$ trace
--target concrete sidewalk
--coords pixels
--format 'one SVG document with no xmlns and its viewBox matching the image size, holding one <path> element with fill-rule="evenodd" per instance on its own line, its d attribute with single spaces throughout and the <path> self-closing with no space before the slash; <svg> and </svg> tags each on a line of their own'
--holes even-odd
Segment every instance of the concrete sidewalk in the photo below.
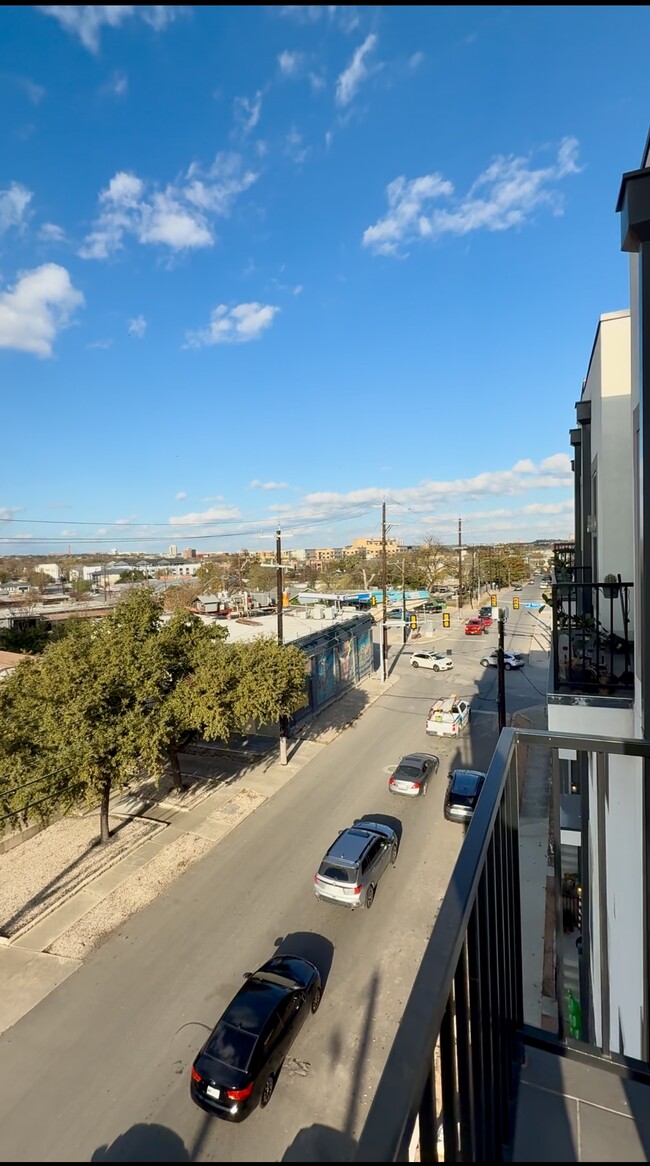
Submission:
<svg viewBox="0 0 650 1166">
<path fill-rule="evenodd" d="M 398 676 L 390 676 L 384 684 L 375 674 L 344 695 L 301 730 L 289 744 L 288 765 L 280 766 L 278 748 L 250 766 L 217 758 L 224 779 L 210 782 L 209 773 L 214 774 L 215 757 L 192 753 L 184 756 L 182 769 L 191 768 L 194 781 L 184 806 L 168 792 L 152 802 L 136 792 L 121 792 L 111 801 L 110 818 L 155 823 L 154 832 L 111 863 L 110 856 L 100 873 L 78 881 L 72 889 L 56 891 L 57 881 L 64 883 L 65 858 L 55 870 L 50 862 L 38 875 L 44 909 L 0 941 L 0 980 L 4 988 L 0 1000 L 0 1033 L 8 1029 L 71 974 L 109 934 L 168 887 L 193 862 L 203 857 L 209 850 L 305 768 L 332 741 L 392 687 Z M 37 856 L 39 839 L 47 830 L 2 856 L 5 880 L 23 848 L 32 848 Z M 56 823 L 56 830 L 78 830 L 83 818 L 67 818 Z M 98 813 L 93 813 L 98 832 Z"/>
</svg>

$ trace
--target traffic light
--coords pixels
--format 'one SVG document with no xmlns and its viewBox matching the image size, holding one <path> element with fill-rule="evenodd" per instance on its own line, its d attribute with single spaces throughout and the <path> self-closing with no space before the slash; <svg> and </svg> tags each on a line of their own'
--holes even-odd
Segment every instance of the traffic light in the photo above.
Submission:
<svg viewBox="0 0 650 1166">
<path fill-rule="evenodd" d="M 410 628 L 413 630 L 417 630 L 418 624 L 417 615 L 414 613 L 410 613 Z"/>
<path fill-rule="evenodd" d="M 514 610 L 518 610 L 520 605 L 519 598 L 518 596 L 514 596 L 513 599 L 513 608 Z"/>
<path fill-rule="evenodd" d="M 493 593 L 490 597 L 491 606 L 496 608 L 497 604 L 497 595 Z"/>
<path fill-rule="evenodd" d="M 451 617 L 449 612 L 443 612 L 442 619 L 442 624 L 443 628 L 450 628 Z"/>
<path fill-rule="evenodd" d="M 370 599 L 371 606 L 376 606 L 377 600 L 376 601 L 376 596 L 373 594 Z"/>
</svg>

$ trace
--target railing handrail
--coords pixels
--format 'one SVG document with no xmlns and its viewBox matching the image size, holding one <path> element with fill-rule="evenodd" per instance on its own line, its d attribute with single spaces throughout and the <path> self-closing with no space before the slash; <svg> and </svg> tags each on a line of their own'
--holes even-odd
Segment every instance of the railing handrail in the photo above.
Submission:
<svg viewBox="0 0 650 1166">
<path fill-rule="evenodd" d="M 487 772 L 483 788 L 422 959 L 361 1136 L 355 1160 L 359 1162 L 396 1161 L 404 1140 L 412 1131 L 427 1077 L 431 1070 L 432 1051 L 439 1033 L 485 861 L 491 836 L 519 730 L 503 728 Z"/>
<path fill-rule="evenodd" d="M 403 1161 L 404 1148 L 412 1134 L 424 1089 L 431 1070 L 433 1054 L 450 996 L 455 975 L 509 771 L 518 744 L 650 758 L 650 742 L 638 739 L 505 727 L 501 732 L 488 769 L 485 782 L 431 934 L 426 946 L 361 1135 L 355 1162 Z"/>
</svg>

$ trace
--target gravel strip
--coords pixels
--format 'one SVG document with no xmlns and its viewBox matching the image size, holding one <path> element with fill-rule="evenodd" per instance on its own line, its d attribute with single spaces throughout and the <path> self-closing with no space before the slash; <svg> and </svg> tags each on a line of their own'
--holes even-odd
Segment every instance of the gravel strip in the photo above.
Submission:
<svg viewBox="0 0 650 1166">
<path fill-rule="evenodd" d="M 128 877 L 99 903 L 60 936 L 45 950 L 49 953 L 70 958 L 84 960 L 115 930 L 142 908 L 150 903 L 165 890 L 192 864 L 200 859 L 215 845 L 214 841 L 190 834 L 184 834 L 165 847 L 151 861 Z"/>
<path fill-rule="evenodd" d="M 266 800 L 265 796 L 254 791 L 243 788 L 232 798 L 209 815 L 209 819 L 215 823 L 227 825 L 232 828 L 245 818 Z"/>
<path fill-rule="evenodd" d="M 0 857 L 0 935 L 9 938 L 35 922 L 81 886 L 114 864 L 163 827 L 156 823 L 140 819 L 126 820 L 109 816 L 109 826 L 113 833 L 108 843 L 103 846 L 99 841 L 99 816 L 94 814 L 82 818 L 72 817 L 64 818 Z"/>
</svg>

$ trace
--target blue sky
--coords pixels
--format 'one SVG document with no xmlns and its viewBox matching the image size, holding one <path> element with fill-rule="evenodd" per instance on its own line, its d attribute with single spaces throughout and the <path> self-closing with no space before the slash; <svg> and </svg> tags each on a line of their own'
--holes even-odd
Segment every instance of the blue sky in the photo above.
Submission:
<svg viewBox="0 0 650 1166">
<path fill-rule="evenodd" d="M 638 167 L 650 118 L 649 7 L 293 7 L 5 6 L 0 15 L 0 418 L 0 553 L 166 548 L 169 543 L 203 549 L 263 548 L 278 521 L 293 546 L 344 545 L 356 536 L 378 534 L 383 497 L 395 538 L 455 540 L 459 514 L 466 542 L 567 536 L 573 527 L 569 436 L 599 314 L 628 306 L 627 267 L 614 208 L 622 172 Z"/>
</svg>

